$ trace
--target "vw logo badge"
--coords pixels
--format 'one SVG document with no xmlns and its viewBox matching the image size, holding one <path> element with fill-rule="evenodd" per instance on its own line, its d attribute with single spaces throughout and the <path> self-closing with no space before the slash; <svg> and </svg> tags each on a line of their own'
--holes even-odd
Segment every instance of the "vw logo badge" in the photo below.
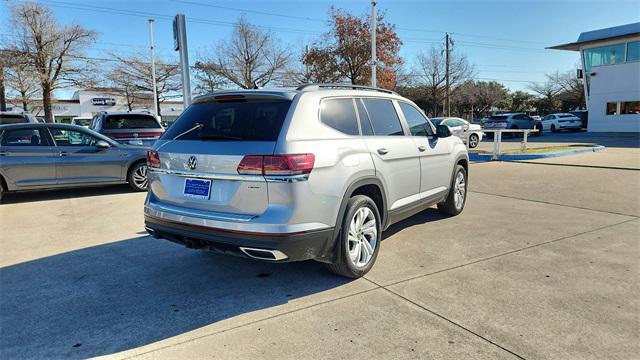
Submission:
<svg viewBox="0 0 640 360">
<path fill-rule="evenodd" d="M 188 158 L 187 167 L 188 165 L 189 169 L 194 170 L 196 169 L 198 164 L 197 165 L 197 160 L 195 156 L 190 156 L 189 160 Z"/>
</svg>

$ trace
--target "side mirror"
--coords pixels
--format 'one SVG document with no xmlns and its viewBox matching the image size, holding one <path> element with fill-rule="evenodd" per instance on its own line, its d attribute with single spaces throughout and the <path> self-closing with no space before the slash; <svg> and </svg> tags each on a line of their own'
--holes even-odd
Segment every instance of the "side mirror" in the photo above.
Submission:
<svg viewBox="0 0 640 360">
<path fill-rule="evenodd" d="M 468 124 L 464 124 L 463 127 L 463 128 L 465 131 L 469 130 L 469 125 Z"/>
<path fill-rule="evenodd" d="M 451 136 L 451 132 L 448 126 L 440 124 L 440 125 L 437 126 L 436 131 L 436 136 L 439 138 L 445 138 Z"/>
<path fill-rule="evenodd" d="M 98 140 L 100 141 L 96 142 L 95 147 L 99 150 L 104 150 L 110 148 L 111 146 L 109 143 L 103 140 Z"/>
</svg>

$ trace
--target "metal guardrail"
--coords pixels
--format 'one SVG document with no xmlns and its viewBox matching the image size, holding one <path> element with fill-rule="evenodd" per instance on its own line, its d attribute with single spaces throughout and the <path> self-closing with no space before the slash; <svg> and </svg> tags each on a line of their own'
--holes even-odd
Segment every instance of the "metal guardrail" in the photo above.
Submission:
<svg viewBox="0 0 640 360">
<path fill-rule="evenodd" d="M 492 160 L 498 160 L 500 154 L 501 148 L 502 133 L 523 133 L 523 139 L 521 142 L 521 152 L 525 153 L 527 149 L 527 142 L 529 133 L 536 133 L 540 131 L 537 129 L 483 129 L 482 131 L 486 133 L 490 132 L 494 133 L 493 140 L 493 147 Z"/>
</svg>

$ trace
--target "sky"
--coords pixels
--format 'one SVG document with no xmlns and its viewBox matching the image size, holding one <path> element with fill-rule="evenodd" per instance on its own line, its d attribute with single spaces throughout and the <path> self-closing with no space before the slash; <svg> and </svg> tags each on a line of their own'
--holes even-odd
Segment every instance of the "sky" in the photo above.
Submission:
<svg viewBox="0 0 640 360">
<path fill-rule="evenodd" d="M 417 53 L 429 51 L 432 46 L 442 46 L 447 31 L 454 40 L 454 50 L 464 54 L 475 69 L 475 77 L 480 80 L 497 80 L 512 90 L 526 90 L 530 83 L 544 81 L 546 73 L 570 71 L 579 64 L 579 53 L 570 51 L 549 50 L 545 47 L 576 41 L 581 32 L 640 21 L 640 2 L 621 0 L 597 1 L 484 1 L 439 1 L 378 0 L 378 11 L 384 11 L 386 21 L 395 25 L 398 34 L 403 42 L 400 53 L 405 62 L 405 72 L 410 72 L 414 66 Z M 186 15 L 189 56 L 191 65 L 201 55 L 212 50 L 219 41 L 230 37 L 234 23 L 242 14 L 253 24 L 271 32 L 284 45 L 294 51 L 301 51 L 307 45 L 312 45 L 329 28 L 326 21 L 330 7 L 334 6 L 359 15 L 370 12 L 370 0 L 287 0 L 246 0 L 224 1 L 190 0 L 135 0 L 123 1 L 115 0 L 55 1 L 44 0 L 39 1 L 51 7 L 61 23 L 76 22 L 99 33 L 97 41 L 87 53 L 94 57 L 108 57 L 112 53 L 126 54 L 137 53 L 149 54 L 149 34 L 147 18 L 155 18 L 154 33 L 157 56 L 176 62 L 179 54 L 173 50 L 172 19 L 178 12 Z M 0 0 L 0 39 L 10 33 L 8 7 L 17 0 Z M 58 93 L 59 97 L 69 96 L 69 93 Z"/>
</svg>

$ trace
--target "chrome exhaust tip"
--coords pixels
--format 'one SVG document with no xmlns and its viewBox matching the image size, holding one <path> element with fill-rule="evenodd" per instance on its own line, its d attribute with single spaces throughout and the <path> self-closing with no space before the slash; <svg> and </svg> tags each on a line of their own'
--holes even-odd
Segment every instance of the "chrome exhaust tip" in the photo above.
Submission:
<svg viewBox="0 0 640 360">
<path fill-rule="evenodd" d="M 249 257 L 255 259 L 271 261 L 277 261 L 284 260 L 288 259 L 288 256 L 282 252 L 278 250 L 273 250 L 242 247 L 238 247 L 242 252 Z"/>
</svg>

